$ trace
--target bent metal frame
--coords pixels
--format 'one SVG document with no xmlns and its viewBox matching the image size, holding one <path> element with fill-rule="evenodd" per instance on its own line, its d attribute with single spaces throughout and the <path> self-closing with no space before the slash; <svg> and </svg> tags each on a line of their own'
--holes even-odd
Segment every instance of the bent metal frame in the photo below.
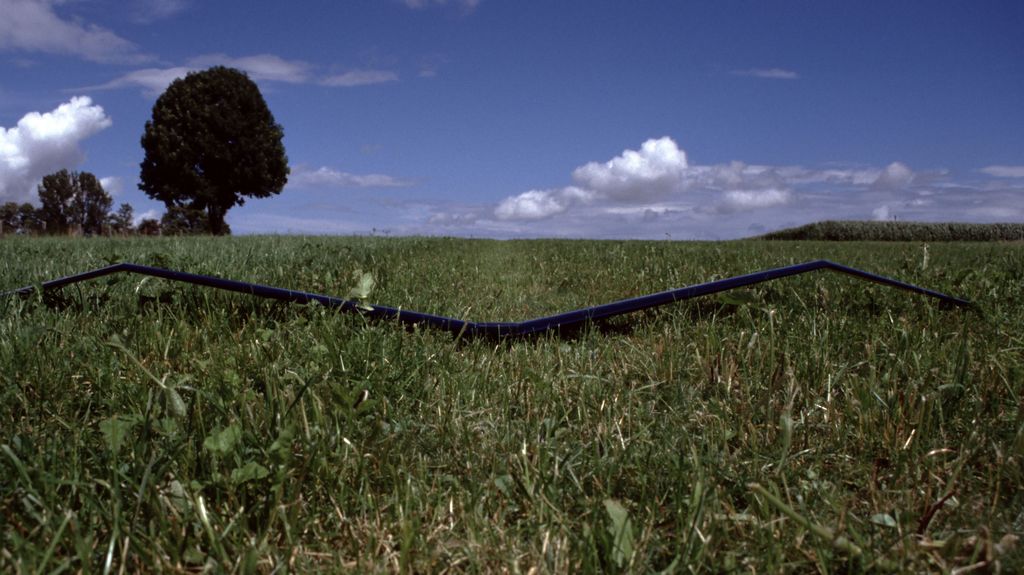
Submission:
<svg viewBox="0 0 1024 575">
<path fill-rule="evenodd" d="M 72 284 L 117 273 L 133 273 L 293 303 L 304 304 L 314 302 L 345 312 L 356 312 L 373 319 L 394 320 L 407 325 L 421 324 L 462 336 L 521 337 L 576 328 L 586 323 L 777 279 L 819 270 L 829 270 L 846 274 L 865 280 L 935 298 L 941 302 L 959 307 L 971 307 L 971 302 L 939 292 L 825 260 L 815 260 L 665 291 L 549 316 L 518 322 L 477 322 L 378 305 L 365 305 L 357 301 L 336 297 L 130 263 L 121 263 L 45 282 L 39 286 L 45 293 Z M 36 285 L 4 292 L 2 296 L 29 295 L 36 291 Z"/>
</svg>

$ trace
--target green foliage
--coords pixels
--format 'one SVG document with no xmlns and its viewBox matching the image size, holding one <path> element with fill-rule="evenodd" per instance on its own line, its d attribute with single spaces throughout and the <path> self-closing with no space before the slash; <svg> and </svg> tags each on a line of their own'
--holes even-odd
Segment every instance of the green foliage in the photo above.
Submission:
<svg viewBox="0 0 1024 575">
<path fill-rule="evenodd" d="M 773 240 L 843 241 L 949 242 L 954 241 L 1024 241 L 1024 224 L 1016 223 L 981 224 L 959 223 L 936 223 L 885 221 L 825 221 L 782 230 L 763 235 L 758 239 Z"/>
<path fill-rule="evenodd" d="M 112 201 L 111 197 L 104 191 L 99 181 L 93 174 L 86 172 L 70 172 L 65 169 L 44 177 L 42 182 L 38 187 L 38 194 L 41 204 L 37 214 L 49 234 L 64 234 L 73 230 L 89 235 L 102 234 L 108 219 Z"/>
<path fill-rule="evenodd" d="M 628 511 L 622 504 L 613 499 L 604 499 L 604 506 L 609 518 L 608 532 L 611 537 L 610 546 L 612 563 L 620 569 L 626 567 L 633 556 L 634 550 L 634 536 L 633 524 Z"/>
<path fill-rule="evenodd" d="M 159 223 L 159 233 L 170 236 L 189 235 L 204 235 L 213 233 L 209 220 L 204 212 L 187 206 L 176 206 L 172 205 L 167 208 Z M 230 228 L 225 221 L 220 230 L 221 234 L 230 234 Z"/>
<path fill-rule="evenodd" d="M 136 229 L 136 231 L 139 235 L 150 236 L 160 235 L 161 231 L 161 226 L 158 220 L 150 218 L 145 218 L 140 221 Z"/>
<path fill-rule="evenodd" d="M 118 211 L 108 217 L 108 225 L 112 233 L 126 235 L 134 232 L 134 209 L 129 203 L 122 203 L 119 207 Z"/>
<path fill-rule="evenodd" d="M 97 238 L 84 245 L 71 239 L 6 237 L 0 243 L 0 291 L 125 260 L 342 297 L 371 273 L 370 302 L 477 320 L 518 320 L 822 257 L 970 299 L 978 311 L 946 310 L 927 299 L 827 272 L 787 278 L 722 299 L 700 298 L 591 327 L 571 335 L 512 341 L 472 340 L 338 312 L 127 275 L 101 278 L 44 298 L 0 298 L 0 572 L 664 572 L 1021 572 L 1024 564 L 1020 535 L 1024 512 L 1024 245 L 1017 243 L 930 243 L 925 266 L 920 244 L 756 241 L 722 243 L 458 240 L 446 238 L 315 238 L 249 237 Z"/>
<path fill-rule="evenodd" d="M 214 67 L 204 71 L 190 73 L 184 78 L 175 80 L 157 100 L 141 140 L 146 155 L 142 163 L 139 187 L 150 197 L 163 202 L 168 208 L 179 207 L 206 212 L 208 231 L 217 235 L 228 233 L 224 220 L 226 212 L 235 205 L 242 205 L 246 198 L 262 198 L 280 193 L 287 180 L 289 169 L 282 140 L 284 131 L 276 122 L 258 88 L 244 72 L 224 67 Z"/>
<path fill-rule="evenodd" d="M 0 206 L 0 235 L 16 233 L 21 230 L 21 224 L 19 216 L 19 205 L 15 202 L 6 202 Z"/>
<path fill-rule="evenodd" d="M 348 292 L 345 297 L 349 299 L 358 301 L 361 308 L 368 310 L 372 309 L 368 302 L 376 283 L 372 273 L 363 271 L 358 269 L 353 271 L 352 278 L 354 285 Z"/>
</svg>

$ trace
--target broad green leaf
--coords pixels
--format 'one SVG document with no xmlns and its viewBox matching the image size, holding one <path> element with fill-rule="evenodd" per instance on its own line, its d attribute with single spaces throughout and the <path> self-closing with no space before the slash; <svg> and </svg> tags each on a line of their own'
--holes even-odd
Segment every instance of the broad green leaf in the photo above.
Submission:
<svg viewBox="0 0 1024 575">
<path fill-rule="evenodd" d="M 203 445 L 206 450 L 221 456 L 231 453 L 240 440 L 242 435 L 241 426 L 234 424 L 215 432 L 205 439 Z"/>
<path fill-rule="evenodd" d="M 365 300 L 369 297 L 375 285 L 375 280 L 372 273 L 359 270 L 355 270 L 352 277 L 355 282 L 354 286 L 348 293 L 348 298 L 352 299 Z"/>
<path fill-rule="evenodd" d="M 112 453 L 118 454 L 125 440 L 137 422 L 134 418 L 128 418 L 120 416 L 113 416 L 100 422 L 99 427 L 101 432 L 108 447 Z"/>
<path fill-rule="evenodd" d="M 790 451 L 792 444 L 792 440 L 794 425 L 793 418 L 788 408 L 781 413 L 779 422 L 780 440 L 780 463 L 786 459 Z"/>
<path fill-rule="evenodd" d="M 897 522 L 891 515 L 883 513 L 873 515 L 870 519 L 871 523 L 882 526 L 889 527 L 897 527 Z"/>
<path fill-rule="evenodd" d="M 514 485 L 514 481 L 511 475 L 506 474 L 498 476 L 494 480 L 495 486 L 506 496 L 511 496 Z"/>
<path fill-rule="evenodd" d="M 238 485 L 253 480 L 263 479 L 269 475 L 269 470 L 263 466 L 253 461 L 249 461 L 243 466 L 233 470 L 230 477 L 233 484 Z"/>
<path fill-rule="evenodd" d="M 165 390 L 167 397 L 168 408 L 171 414 L 176 417 L 183 417 L 187 415 L 187 408 L 185 403 L 178 391 L 172 387 L 167 387 Z"/>
<path fill-rule="evenodd" d="M 285 427 L 280 432 L 278 436 L 268 449 L 268 453 L 274 462 L 283 462 L 290 458 L 292 451 L 292 441 L 295 433 L 292 429 Z"/>
<path fill-rule="evenodd" d="M 627 509 L 614 499 L 605 499 L 604 505 L 610 519 L 608 530 L 612 536 L 613 542 L 612 558 L 618 567 L 622 568 L 631 560 L 634 550 L 634 536 L 632 523 Z"/>
</svg>

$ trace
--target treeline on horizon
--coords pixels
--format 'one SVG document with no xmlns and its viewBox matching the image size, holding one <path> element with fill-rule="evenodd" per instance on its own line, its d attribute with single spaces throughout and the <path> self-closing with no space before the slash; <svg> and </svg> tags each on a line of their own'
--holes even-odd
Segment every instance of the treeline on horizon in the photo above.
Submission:
<svg viewBox="0 0 1024 575">
<path fill-rule="evenodd" d="M 848 241 L 911 241 L 934 242 L 975 241 L 981 242 L 994 241 L 1024 241 L 1024 223 L 1000 223 L 986 224 L 950 222 L 942 223 L 909 222 L 903 221 L 824 221 L 797 227 L 784 229 L 759 236 L 754 239 L 769 240 Z"/>
<path fill-rule="evenodd" d="M 169 206 L 160 219 L 143 218 L 136 223 L 133 206 L 123 202 L 116 211 L 112 211 L 113 201 L 96 176 L 88 172 L 75 172 L 64 169 L 44 177 L 37 189 L 39 207 L 29 202 L 19 203 L 11 201 L 0 204 L 0 235 L 100 236 L 157 235 L 199 235 L 212 233 L 206 215 L 203 211 L 184 206 Z M 230 234 L 230 227 L 223 222 L 221 233 Z"/>
</svg>

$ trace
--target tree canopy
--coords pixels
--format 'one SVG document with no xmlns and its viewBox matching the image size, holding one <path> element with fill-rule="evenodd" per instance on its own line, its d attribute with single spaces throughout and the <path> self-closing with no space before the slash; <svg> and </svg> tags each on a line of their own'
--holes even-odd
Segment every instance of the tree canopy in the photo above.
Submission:
<svg viewBox="0 0 1024 575">
<path fill-rule="evenodd" d="M 210 233 L 218 234 L 228 233 L 224 219 L 228 210 L 236 205 L 243 205 L 246 198 L 262 198 L 280 193 L 287 181 L 289 167 L 283 144 L 283 129 L 275 120 L 258 88 L 244 72 L 227 67 L 214 67 L 204 71 L 190 73 L 184 78 L 175 80 L 157 100 L 141 140 L 144 151 L 139 188 L 152 198 L 163 202 L 168 208 L 177 207 L 205 212 Z"/>
<path fill-rule="evenodd" d="M 84 234 L 99 234 L 103 232 L 112 203 L 111 197 L 106 193 L 98 179 L 90 172 L 70 172 L 65 169 L 44 177 L 37 190 L 41 205 L 38 215 L 48 233 L 65 233 L 73 228 L 78 228 Z"/>
</svg>

